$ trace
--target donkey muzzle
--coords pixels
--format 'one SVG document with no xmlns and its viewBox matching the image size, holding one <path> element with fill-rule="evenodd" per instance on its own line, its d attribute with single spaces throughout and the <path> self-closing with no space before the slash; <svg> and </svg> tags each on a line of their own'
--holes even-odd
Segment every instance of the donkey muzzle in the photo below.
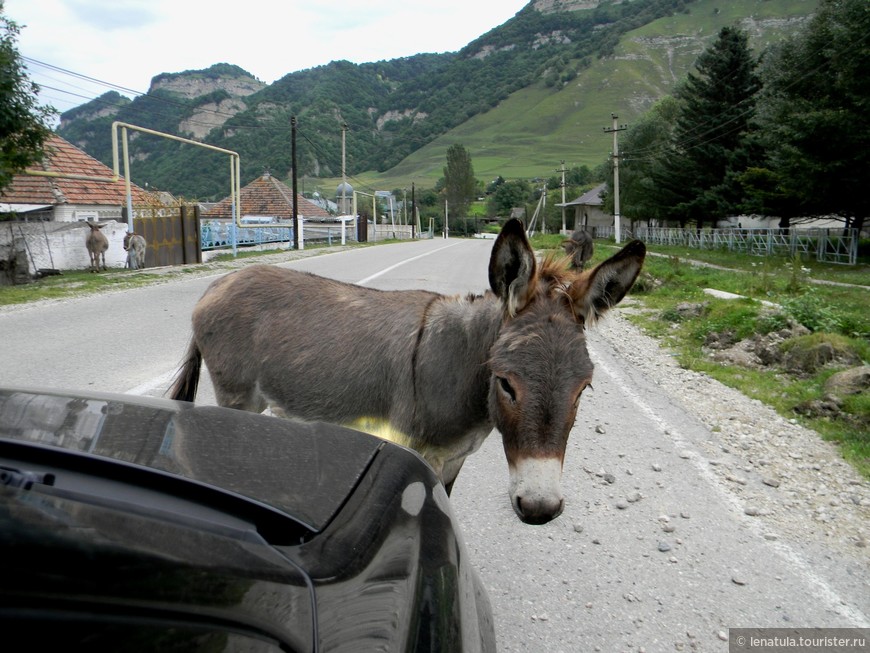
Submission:
<svg viewBox="0 0 870 653">
<path fill-rule="evenodd" d="M 564 500 L 560 486 L 562 463 L 558 458 L 528 458 L 518 460 L 515 464 L 510 466 L 510 479 L 509 492 L 512 506 L 520 520 L 527 524 L 536 525 L 547 523 L 561 514 L 564 507 Z"/>
</svg>

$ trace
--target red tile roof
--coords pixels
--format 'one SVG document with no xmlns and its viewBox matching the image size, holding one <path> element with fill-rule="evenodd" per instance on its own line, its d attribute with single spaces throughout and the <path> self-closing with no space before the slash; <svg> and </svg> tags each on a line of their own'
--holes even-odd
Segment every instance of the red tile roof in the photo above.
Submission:
<svg viewBox="0 0 870 653">
<path fill-rule="evenodd" d="M 122 177 L 116 182 L 104 182 L 87 180 L 19 174 L 14 176 L 12 183 L 0 195 L 0 201 L 12 204 L 44 204 L 48 205 L 67 204 L 123 206 L 126 202 L 125 184 Z M 51 135 L 45 146 L 45 156 L 41 164 L 32 169 L 58 173 L 105 177 L 113 177 L 113 170 L 57 135 Z M 132 200 L 137 205 L 154 203 L 147 193 L 137 185 L 131 185 Z"/>
<path fill-rule="evenodd" d="M 273 216 L 282 219 L 292 219 L 292 190 L 285 184 L 269 175 L 265 174 L 241 189 L 240 193 L 241 215 Z M 309 201 L 297 193 L 297 201 L 298 213 L 305 218 L 317 218 L 330 217 L 329 213 L 321 207 Z M 231 197 L 227 197 L 206 212 L 203 217 L 232 219 Z"/>
</svg>

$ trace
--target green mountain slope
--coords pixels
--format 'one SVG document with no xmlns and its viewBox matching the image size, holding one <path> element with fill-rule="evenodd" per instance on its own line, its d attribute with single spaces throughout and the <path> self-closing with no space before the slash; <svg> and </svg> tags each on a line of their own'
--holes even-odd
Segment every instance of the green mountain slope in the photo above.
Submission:
<svg viewBox="0 0 870 653">
<path fill-rule="evenodd" d="M 398 166 L 382 174 L 361 175 L 359 179 L 382 188 L 404 187 L 413 181 L 424 186 L 429 185 L 442 174 L 447 148 L 454 143 L 460 143 L 470 152 L 477 177 L 487 181 L 499 175 L 508 178 L 550 177 L 563 159 L 569 167 L 583 165 L 593 167 L 605 161 L 612 149 L 612 136 L 602 130 L 612 125 L 611 114 L 617 113 L 620 124 L 631 124 L 658 99 L 672 92 L 675 84 L 685 77 L 697 57 L 712 41 L 722 26 L 737 24 L 749 32 L 753 49 L 759 53 L 766 45 L 798 30 L 817 7 L 816 0 L 702 0 L 691 5 L 686 12 L 659 19 L 626 34 L 615 48 L 613 56 L 600 59 L 559 90 L 548 88 L 543 80 L 516 92 L 489 112 L 473 117 L 409 156 Z"/>
<path fill-rule="evenodd" d="M 268 169 L 276 177 L 289 180 L 291 168 L 291 116 L 297 116 L 299 177 L 329 195 L 341 173 L 341 126 L 346 123 L 347 168 L 352 184 L 382 188 L 432 186 L 441 174 L 449 145 L 461 142 L 470 153 L 479 179 L 550 176 L 559 163 L 594 166 L 606 160 L 612 141 L 601 129 L 609 125 L 612 111 L 629 124 L 684 77 L 695 59 L 723 25 L 737 23 L 750 31 L 757 48 L 798 28 L 817 5 L 817 0 L 599 0 L 597 7 L 585 0 L 535 0 L 505 24 L 486 33 L 457 53 L 430 54 L 360 65 L 342 61 L 290 74 L 266 87 L 238 67 L 220 63 L 207 70 L 158 75 L 148 94 L 126 103 L 108 95 L 63 115 L 59 133 L 104 162 L 111 162 L 110 125 L 114 119 L 203 141 L 241 153 L 243 185 Z M 198 148 L 143 135 L 131 141 L 132 180 L 191 198 L 218 199 L 227 193 L 225 161 Z"/>
</svg>

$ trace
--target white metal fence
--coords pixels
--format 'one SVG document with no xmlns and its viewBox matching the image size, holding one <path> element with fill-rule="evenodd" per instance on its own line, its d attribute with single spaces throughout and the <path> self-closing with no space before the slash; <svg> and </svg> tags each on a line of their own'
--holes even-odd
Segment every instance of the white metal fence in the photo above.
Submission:
<svg viewBox="0 0 870 653">
<path fill-rule="evenodd" d="M 761 256 L 773 255 L 814 257 L 821 262 L 850 265 L 856 265 L 859 239 L 857 230 L 826 229 L 708 229 L 699 231 L 694 229 L 654 228 L 643 227 L 633 231 L 632 237 L 627 230 L 623 230 L 623 236 L 638 238 L 648 243 L 706 249 L 723 249 Z M 603 234 L 608 228 L 599 228 L 597 237 L 608 237 Z"/>
</svg>

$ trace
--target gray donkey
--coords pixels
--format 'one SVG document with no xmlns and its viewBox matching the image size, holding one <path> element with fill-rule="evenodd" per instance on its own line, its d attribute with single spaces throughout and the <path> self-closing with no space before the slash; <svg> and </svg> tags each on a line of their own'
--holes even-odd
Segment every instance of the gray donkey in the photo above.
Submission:
<svg viewBox="0 0 870 653">
<path fill-rule="evenodd" d="M 146 240 L 143 236 L 130 232 L 126 232 L 123 242 L 124 250 L 128 252 L 127 261 L 127 267 L 134 269 L 141 269 L 145 267 L 145 260 L 147 244 Z"/>
<path fill-rule="evenodd" d="M 296 418 L 346 423 L 363 418 L 385 419 L 431 464 L 449 491 L 466 457 L 477 450 L 494 426 L 501 434 L 510 472 L 509 493 L 515 513 L 526 523 L 542 524 L 556 517 L 564 510 L 560 481 L 568 435 L 573 425 L 581 393 L 591 383 L 593 366 L 587 351 L 584 329 L 623 298 L 639 274 L 645 255 L 644 244 L 636 240 L 595 268 L 582 273 L 571 269 L 565 259 L 550 258 L 539 264 L 518 219 L 507 222 L 494 244 L 489 265 L 490 291 L 481 296 L 446 296 L 422 290 L 381 291 L 277 267 L 256 264 L 214 280 L 193 310 L 193 339 L 171 391 L 172 399 L 193 401 L 203 359 L 207 363 L 219 405 L 258 412 L 270 406 L 275 413 Z"/>
</svg>

